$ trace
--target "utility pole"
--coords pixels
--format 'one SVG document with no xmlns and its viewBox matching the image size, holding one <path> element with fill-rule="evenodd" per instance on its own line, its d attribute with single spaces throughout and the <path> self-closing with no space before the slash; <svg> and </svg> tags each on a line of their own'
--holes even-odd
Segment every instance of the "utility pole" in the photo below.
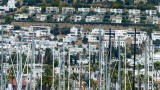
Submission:
<svg viewBox="0 0 160 90">
<path fill-rule="evenodd" d="M 136 27 L 134 33 L 135 34 L 134 37 L 134 60 L 133 73 L 133 81 L 132 90 L 135 90 L 135 67 L 136 55 Z"/>
<path fill-rule="evenodd" d="M 119 52 L 118 57 L 119 62 L 118 69 L 118 90 L 121 90 L 121 62 L 120 53 L 121 55 L 120 50 L 120 37 L 119 35 L 118 42 L 118 54 Z"/>
</svg>

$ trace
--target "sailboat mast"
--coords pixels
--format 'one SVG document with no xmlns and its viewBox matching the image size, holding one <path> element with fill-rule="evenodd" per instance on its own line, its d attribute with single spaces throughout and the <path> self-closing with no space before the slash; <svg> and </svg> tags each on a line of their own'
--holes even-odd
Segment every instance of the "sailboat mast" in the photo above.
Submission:
<svg viewBox="0 0 160 90">
<path fill-rule="evenodd" d="M 64 43 L 64 38 L 63 41 L 63 54 L 62 52 L 63 56 L 63 90 L 65 90 L 65 56 Z"/>
<path fill-rule="evenodd" d="M 102 76 L 101 71 L 101 40 L 102 42 L 101 37 L 101 31 L 99 27 L 99 90 L 101 90 L 101 85 L 102 87 L 101 82 L 101 74 Z"/>
<path fill-rule="evenodd" d="M 90 70 L 90 61 L 91 63 L 90 56 L 90 42 L 89 44 L 89 90 L 90 90 L 90 73 L 91 75 Z"/>
<path fill-rule="evenodd" d="M 133 80 L 132 78 L 133 81 L 132 86 L 132 90 L 135 90 L 135 67 L 136 55 L 136 29 L 135 27 L 134 36 L 134 60 L 133 73 Z"/>
<path fill-rule="evenodd" d="M 42 81 L 43 77 L 42 79 L 43 71 L 43 55 L 42 53 L 41 60 L 41 90 L 43 89 L 42 86 Z"/>
<path fill-rule="evenodd" d="M 109 63 L 111 58 L 111 28 L 109 29 L 109 44 L 108 44 L 108 54 L 106 49 L 106 90 L 109 90 L 108 84 L 110 83 L 108 81 L 109 80 L 109 73 L 108 73 L 109 72 L 109 65 L 111 64 Z M 107 44 L 106 45 L 107 45 Z M 107 47 L 107 46 L 106 46 Z"/>
<path fill-rule="evenodd" d="M 154 58 L 154 52 L 153 41 L 151 39 L 151 52 L 152 50 L 151 54 L 152 64 L 152 89 L 150 90 L 155 90 L 153 89 L 154 77 L 154 65 L 153 58 L 154 60 L 153 56 Z"/>
<path fill-rule="evenodd" d="M 68 78 L 68 90 L 70 90 L 70 50 L 69 48 L 69 52 L 68 63 L 69 64 L 68 71 L 69 71 Z"/>
<path fill-rule="evenodd" d="M 148 90 L 148 85 L 147 80 L 148 82 L 147 75 L 147 41 L 146 39 L 145 46 L 145 73 L 144 78 L 145 88 L 144 86 L 145 90 Z"/>
<path fill-rule="evenodd" d="M 55 52 L 54 47 L 53 48 L 53 52 L 52 50 L 53 56 L 53 64 L 52 65 L 53 69 L 52 74 L 53 72 L 52 83 L 52 90 L 54 90 L 54 62 L 55 54 L 54 56 Z"/>
<path fill-rule="evenodd" d="M 125 46 L 125 52 L 124 56 L 125 66 L 125 90 L 126 90 L 126 43 Z"/>
<path fill-rule="evenodd" d="M 32 42 L 32 53 L 31 64 L 30 77 L 30 90 L 32 90 L 32 81 L 33 71 L 33 67 L 34 55 L 34 42 L 35 32 L 33 28 Z"/>
<path fill-rule="evenodd" d="M 22 88 L 22 81 L 21 83 L 22 79 L 22 45 L 23 35 L 23 31 L 21 34 L 20 48 L 20 52 L 19 59 L 20 57 L 19 61 L 20 59 L 19 64 L 19 70 L 18 83 L 18 90 L 21 90 Z"/>
<path fill-rule="evenodd" d="M 118 69 L 118 90 L 121 90 L 121 62 L 120 53 L 121 55 L 120 48 L 120 35 L 118 38 L 118 54 L 119 52 L 118 57 L 119 62 Z"/>
<path fill-rule="evenodd" d="M 58 80 L 59 78 L 58 86 L 58 90 L 61 90 L 61 86 L 60 88 L 61 84 L 60 86 L 61 82 L 61 59 L 60 55 L 61 57 L 60 53 L 61 54 L 60 50 L 58 50 L 59 52 L 59 76 Z"/>
<path fill-rule="evenodd" d="M 1 50 L 1 90 L 3 90 L 3 27 L 1 31 L 2 31 L 1 34 L 1 38 L 2 36 L 1 41 L 1 47 L 2 45 Z M 13 82 L 12 81 L 12 83 L 13 83 Z"/>
</svg>

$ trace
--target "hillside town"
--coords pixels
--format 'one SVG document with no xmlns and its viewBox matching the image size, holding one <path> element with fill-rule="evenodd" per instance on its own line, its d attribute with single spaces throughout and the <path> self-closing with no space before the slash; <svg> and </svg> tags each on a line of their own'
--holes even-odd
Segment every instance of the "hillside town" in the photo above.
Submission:
<svg viewBox="0 0 160 90">
<path fill-rule="evenodd" d="M 0 35 L 0 86 L 0 90 L 160 90 L 160 31 L 159 27 L 160 21 L 160 5 L 158 0 L 0 0 Z"/>
</svg>

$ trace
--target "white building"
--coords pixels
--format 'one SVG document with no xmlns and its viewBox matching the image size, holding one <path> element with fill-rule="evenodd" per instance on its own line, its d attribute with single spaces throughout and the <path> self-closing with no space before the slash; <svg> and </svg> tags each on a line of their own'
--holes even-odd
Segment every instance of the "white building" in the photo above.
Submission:
<svg viewBox="0 0 160 90">
<path fill-rule="evenodd" d="M 157 13 L 158 11 L 160 14 L 160 3 L 157 7 L 156 5 L 157 9 Z"/>
<path fill-rule="evenodd" d="M 110 12 L 116 14 L 122 14 L 123 12 L 123 10 L 121 9 L 110 9 Z"/>
<path fill-rule="evenodd" d="M 88 38 L 88 42 L 98 42 L 99 35 L 100 33 L 99 32 L 100 30 L 102 37 L 104 35 L 105 31 L 104 29 L 95 28 L 93 29 L 92 30 L 89 35 L 85 36 Z"/>
<path fill-rule="evenodd" d="M 90 11 L 90 8 L 78 8 L 78 12 L 87 13 L 91 12 Z"/>
<path fill-rule="evenodd" d="M 83 27 L 77 27 L 73 26 L 70 30 L 70 35 L 72 36 L 76 36 L 81 34 L 83 29 Z"/>
<path fill-rule="evenodd" d="M 111 22 L 112 23 L 122 23 L 122 16 L 120 15 L 112 15 L 110 16 Z"/>
<path fill-rule="evenodd" d="M 71 7 L 62 7 L 62 14 L 73 14 L 75 12 L 75 8 Z"/>
<path fill-rule="evenodd" d="M 74 22 L 78 22 L 82 20 L 82 16 L 78 15 L 73 15 L 75 16 L 72 16 L 71 15 L 70 20 Z"/>
<path fill-rule="evenodd" d="M 27 20 L 28 18 L 28 14 L 15 14 L 14 19 L 17 20 Z"/>
<path fill-rule="evenodd" d="M 129 15 L 140 15 L 140 13 L 141 11 L 137 9 L 129 9 Z"/>
<path fill-rule="evenodd" d="M 48 36 L 50 35 L 50 32 L 51 28 L 47 26 L 30 26 L 29 29 L 29 36 L 31 36 L 32 38 L 33 34 L 33 29 L 35 33 L 36 38 L 37 37 Z"/>
<path fill-rule="evenodd" d="M 29 15 L 41 13 L 41 7 L 29 6 Z"/>
<path fill-rule="evenodd" d="M 144 2 L 142 3 L 147 3 L 147 0 L 134 0 L 135 5 L 137 3 Z"/>
<path fill-rule="evenodd" d="M 53 21 L 59 22 L 64 21 L 65 17 L 64 15 L 53 15 Z"/>
<path fill-rule="evenodd" d="M 47 15 L 43 14 L 36 14 L 36 20 L 40 21 L 44 21 L 47 20 Z"/>
<path fill-rule="evenodd" d="M 7 5 L 7 7 L 15 9 L 13 8 L 16 8 L 15 5 L 15 0 L 8 0 Z"/>
<path fill-rule="evenodd" d="M 157 12 L 156 10 L 146 10 L 146 14 L 148 14 L 150 16 L 154 16 L 158 13 Z"/>
<path fill-rule="evenodd" d="M 102 8 L 98 7 L 99 8 L 93 8 L 93 11 L 98 13 L 102 14 L 106 13 L 106 8 Z"/>
<path fill-rule="evenodd" d="M 5 6 L 0 6 L 0 14 L 4 14 L 8 12 L 9 12 L 9 7 Z"/>
<path fill-rule="evenodd" d="M 160 32 L 155 32 L 151 34 L 152 40 L 156 40 L 156 39 L 160 40 Z"/>
<path fill-rule="evenodd" d="M 140 23 L 140 15 L 129 15 L 129 19 L 131 22 L 137 24 L 135 23 Z"/>
<path fill-rule="evenodd" d="M 69 35 L 65 36 L 63 40 L 65 41 L 63 42 L 71 43 L 72 41 L 76 41 L 77 39 L 77 37 L 75 36 L 71 36 L 71 34 L 67 34 Z"/>
<path fill-rule="evenodd" d="M 59 11 L 59 7 L 46 7 L 46 13 L 59 13 L 60 9 Z"/>
<path fill-rule="evenodd" d="M 85 21 L 88 22 L 101 22 L 102 20 L 103 19 L 99 16 L 97 15 L 93 15 L 91 16 L 86 16 Z"/>
<path fill-rule="evenodd" d="M 146 40 L 147 36 L 147 33 L 143 31 L 137 31 L 136 34 L 136 44 L 138 45 L 142 44 L 142 42 Z M 132 31 L 127 31 L 127 37 L 130 37 L 132 40 L 132 44 L 134 44 L 134 38 L 135 32 L 131 30 Z"/>
<path fill-rule="evenodd" d="M 14 25 L 2 25 L 2 28 L 5 30 L 13 30 L 14 29 Z M 0 28 L 1 30 L 1 26 Z"/>
<path fill-rule="evenodd" d="M 159 16 L 147 16 L 147 23 L 155 24 L 159 24 L 158 17 Z"/>
</svg>

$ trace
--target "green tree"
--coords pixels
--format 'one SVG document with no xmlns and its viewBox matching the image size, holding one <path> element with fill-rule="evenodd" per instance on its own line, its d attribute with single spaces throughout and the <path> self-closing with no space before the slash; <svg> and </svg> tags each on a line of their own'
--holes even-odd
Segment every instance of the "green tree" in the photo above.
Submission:
<svg viewBox="0 0 160 90">
<path fill-rule="evenodd" d="M 84 36 L 82 42 L 82 43 L 87 44 L 88 42 L 88 38 L 85 37 L 87 36 Z"/>
<path fill-rule="evenodd" d="M 60 34 L 59 28 L 57 23 L 55 26 L 51 31 L 52 34 L 56 36 Z"/>
<path fill-rule="evenodd" d="M 43 84 L 43 90 L 50 90 L 52 85 L 52 66 L 50 65 L 45 65 L 44 68 L 44 72 L 42 77 L 43 79 L 42 78 Z"/>
<path fill-rule="evenodd" d="M 158 61 L 154 63 L 154 68 L 156 71 L 156 82 L 157 80 L 157 74 L 159 69 L 160 71 L 160 62 Z"/>
<path fill-rule="evenodd" d="M 52 0 L 46 0 L 46 3 L 52 3 L 54 1 Z"/>
<path fill-rule="evenodd" d="M 20 30 L 22 28 L 20 26 L 16 25 L 14 26 L 14 30 Z"/>
<path fill-rule="evenodd" d="M 156 46 L 160 46 L 160 40 L 158 39 L 157 38 L 154 42 L 153 40 L 153 44 Z"/>
<path fill-rule="evenodd" d="M 52 64 L 53 60 L 52 50 L 50 48 L 46 48 L 45 53 L 44 60 L 44 64 Z"/>
<path fill-rule="evenodd" d="M 5 22 L 6 24 L 10 24 L 13 20 L 13 16 L 8 16 L 8 14 L 5 18 Z"/>
</svg>

